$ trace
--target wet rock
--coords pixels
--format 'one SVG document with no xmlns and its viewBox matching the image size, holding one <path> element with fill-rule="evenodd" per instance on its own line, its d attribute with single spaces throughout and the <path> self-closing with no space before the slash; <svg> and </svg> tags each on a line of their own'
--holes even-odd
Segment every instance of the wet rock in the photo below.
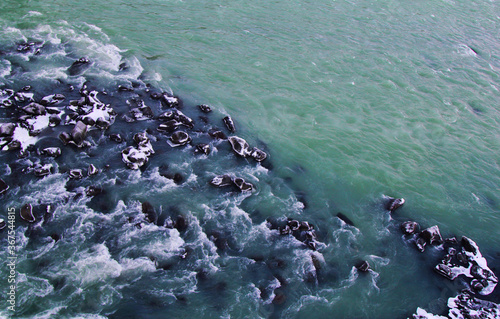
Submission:
<svg viewBox="0 0 500 319">
<path fill-rule="evenodd" d="M 59 139 L 64 143 L 62 144 L 66 145 L 72 141 L 72 138 L 70 134 L 66 132 L 61 132 L 59 136 Z"/>
<path fill-rule="evenodd" d="M 211 112 L 212 111 L 210 107 L 211 106 L 209 106 L 205 104 L 200 104 L 202 105 L 198 105 L 198 107 L 202 112 L 207 113 Z"/>
<path fill-rule="evenodd" d="M 87 175 L 90 176 L 96 175 L 100 172 L 99 171 L 95 166 L 96 165 L 90 164 L 87 171 Z"/>
<path fill-rule="evenodd" d="M 170 137 L 170 141 L 174 144 L 171 146 L 180 146 L 185 145 L 191 142 L 191 139 L 187 133 L 183 131 L 175 131 Z"/>
<path fill-rule="evenodd" d="M 103 189 L 99 187 L 95 186 L 88 186 L 86 190 L 86 195 L 89 197 L 93 197 L 99 195 L 103 193 Z"/>
<path fill-rule="evenodd" d="M 14 96 L 15 101 L 19 103 L 29 102 L 33 102 L 34 101 L 33 97 L 34 95 L 33 93 L 23 92 L 16 92 Z"/>
<path fill-rule="evenodd" d="M 49 126 L 54 127 L 60 124 L 61 120 L 62 121 L 60 116 L 56 114 L 51 114 L 49 118 Z"/>
<path fill-rule="evenodd" d="M 143 202 L 142 205 L 142 211 L 145 216 L 146 216 L 146 220 L 151 223 L 156 223 L 158 219 L 157 213 L 156 212 L 153 206 L 148 202 Z"/>
<path fill-rule="evenodd" d="M 0 230 L 4 229 L 7 225 L 6 221 L 4 219 L 0 218 Z"/>
<path fill-rule="evenodd" d="M 209 135 L 214 138 L 223 140 L 227 139 L 227 137 L 225 133 L 219 130 L 218 130 L 213 129 L 209 131 Z"/>
<path fill-rule="evenodd" d="M 40 153 L 42 155 L 53 157 L 57 157 L 61 155 L 61 149 L 57 147 L 49 147 L 41 150 Z"/>
<path fill-rule="evenodd" d="M 123 142 L 124 140 L 120 134 L 112 134 L 109 136 L 112 141 L 119 143 Z"/>
<path fill-rule="evenodd" d="M 31 103 L 21 109 L 27 114 L 37 116 L 46 114 L 46 110 L 44 106 L 34 102 Z"/>
<path fill-rule="evenodd" d="M 368 272 L 368 271 L 370 268 L 370 266 L 368 262 L 363 260 L 363 261 L 358 262 L 355 267 L 360 271 L 363 272 Z"/>
<path fill-rule="evenodd" d="M 69 175 L 70 179 L 79 179 L 83 178 L 83 174 L 81 169 L 73 169 L 69 171 Z"/>
<path fill-rule="evenodd" d="M 160 101 L 161 99 L 162 104 L 168 107 L 175 107 L 180 105 L 179 100 L 177 97 L 171 96 L 171 95 L 167 93 L 163 93 L 161 96 Z"/>
<path fill-rule="evenodd" d="M 82 57 L 76 61 L 68 68 L 68 72 L 70 76 L 78 75 L 82 73 L 91 65 L 90 60 L 84 57 Z"/>
<path fill-rule="evenodd" d="M 252 184 L 247 182 L 242 178 L 236 178 L 232 181 L 241 192 L 250 192 L 253 190 L 253 186 Z"/>
<path fill-rule="evenodd" d="M 402 206 L 405 202 L 404 198 L 395 198 L 389 197 L 386 204 L 386 209 L 390 211 L 391 213 Z"/>
<path fill-rule="evenodd" d="M 20 213 L 21 218 L 26 221 L 31 223 L 35 221 L 35 218 L 33 214 L 33 209 L 32 205 L 28 203 L 22 206 Z"/>
<path fill-rule="evenodd" d="M 134 108 L 130 111 L 130 112 L 132 116 L 135 120 L 143 120 L 150 119 L 154 117 L 154 114 L 151 108 L 143 103 L 145 102 L 141 100 L 139 101 L 135 101 L 135 103 L 139 106 Z"/>
<path fill-rule="evenodd" d="M 347 225 L 354 226 L 354 224 L 347 216 L 340 212 L 335 215 L 341 220 L 347 224 Z"/>
<path fill-rule="evenodd" d="M 413 221 L 406 221 L 401 224 L 401 228 L 402 232 L 406 235 L 412 235 L 416 233 L 418 233 L 420 227 L 419 224 Z"/>
<path fill-rule="evenodd" d="M 87 125 L 81 121 L 78 121 L 73 129 L 71 133 L 72 140 L 79 146 L 82 145 L 87 133 Z"/>
<path fill-rule="evenodd" d="M 236 132 L 235 131 L 235 126 L 233 120 L 228 116 L 227 116 L 223 118 L 223 121 L 228 130 L 232 133 Z"/>
<path fill-rule="evenodd" d="M 99 116 L 95 122 L 95 126 L 100 129 L 102 130 L 106 130 L 107 129 L 111 126 L 111 122 Z"/>
<path fill-rule="evenodd" d="M 254 147 L 250 155 L 253 158 L 257 161 L 260 162 L 266 159 L 267 158 L 267 154 L 263 151 L 255 147 Z"/>
<path fill-rule="evenodd" d="M 5 123 L 0 126 L 0 136 L 3 137 L 8 136 L 12 136 L 16 127 L 17 126 L 13 123 Z"/>
<path fill-rule="evenodd" d="M 43 177 L 48 175 L 52 173 L 53 167 L 53 165 L 51 164 L 46 164 L 42 166 L 35 167 L 33 171 L 34 171 L 35 176 L 39 177 Z"/>
<path fill-rule="evenodd" d="M 52 94 L 54 95 L 49 95 L 44 97 L 40 100 L 40 104 L 44 106 L 46 106 L 58 104 L 62 102 L 65 98 L 65 96 L 61 94 Z"/>
<path fill-rule="evenodd" d="M 9 186 L 4 180 L 0 179 L 0 194 L 4 194 L 9 188 Z"/>
<path fill-rule="evenodd" d="M 235 136 L 232 136 L 228 138 L 234 152 L 238 155 L 244 157 L 246 157 L 251 154 L 248 143 L 243 139 L 239 137 Z"/>
<path fill-rule="evenodd" d="M 178 126 L 182 125 L 187 127 L 189 128 L 193 128 L 194 126 L 194 121 L 180 111 L 176 109 L 171 110 L 163 113 L 158 116 L 158 119 L 165 121 L 166 121 L 165 126 L 168 127 Z"/>
<path fill-rule="evenodd" d="M 186 231 L 189 225 L 187 219 L 182 215 L 178 215 L 174 223 L 174 228 L 178 230 L 179 232 L 183 232 Z"/>
<path fill-rule="evenodd" d="M 210 151 L 210 147 L 209 145 L 204 143 L 201 143 L 196 145 L 196 151 L 194 152 L 201 153 L 202 153 L 206 155 L 209 155 Z"/>
<path fill-rule="evenodd" d="M 440 233 L 439 229 L 440 228 L 436 225 L 423 230 L 420 234 L 420 237 L 425 239 L 425 240 L 428 244 L 435 245 L 439 245 L 443 243 L 443 240 Z"/>
<path fill-rule="evenodd" d="M 131 146 L 128 147 L 122 151 L 122 159 L 130 169 L 137 169 L 143 166 L 144 164 L 148 162 L 148 156 L 143 152 Z"/>
<path fill-rule="evenodd" d="M 171 120 L 170 120 L 160 124 L 157 129 L 160 132 L 173 132 L 182 124 L 180 121 L 173 119 Z"/>
<path fill-rule="evenodd" d="M 231 186 L 233 185 L 233 181 L 231 177 L 227 175 L 218 175 L 220 176 L 215 176 L 210 182 L 211 185 L 217 187 L 224 187 Z"/>
</svg>

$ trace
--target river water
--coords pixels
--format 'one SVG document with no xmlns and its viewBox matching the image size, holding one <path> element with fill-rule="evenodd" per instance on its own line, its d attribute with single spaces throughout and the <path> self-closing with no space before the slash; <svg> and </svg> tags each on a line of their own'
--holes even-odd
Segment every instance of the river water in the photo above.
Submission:
<svg viewBox="0 0 500 319">
<path fill-rule="evenodd" d="M 399 222 L 414 219 L 424 228 L 438 224 L 443 237 L 468 236 L 478 244 L 492 271 L 500 274 L 500 197 L 499 192 L 500 104 L 500 7 L 496 1 L 435 1 L 431 3 L 388 1 L 262 1 L 246 2 L 143 0 L 75 1 L 4 0 L 0 5 L 0 87 L 17 91 L 30 84 L 36 100 L 57 92 L 67 96 L 59 108 L 80 97 L 78 90 L 85 84 L 99 92 L 98 98 L 118 112 L 115 122 L 107 131 L 89 130 L 90 148 L 64 147 L 57 137 L 61 129 L 47 127 L 29 149 L 30 156 L 19 159 L 15 151 L 1 151 L 0 176 L 11 188 L 0 198 L 4 220 L 10 207 L 52 205 L 50 220 L 39 214 L 34 225 L 17 218 L 17 312 L 0 309 L 2 315 L 23 318 L 385 318 L 408 318 L 420 307 L 437 314 L 446 314 L 446 300 L 467 286 L 465 281 L 448 281 L 431 270 L 442 254 L 439 247 L 420 252 L 399 232 Z M 150 91 L 169 92 L 182 100 L 182 112 L 195 120 L 192 146 L 170 147 L 167 135 L 156 132 L 157 120 L 125 121 L 133 97 L 141 96 L 157 115 L 168 109 L 147 95 Z M 121 150 L 134 145 L 133 135 L 146 129 L 156 152 L 142 170 L 129 170 L 121 159 Z M 235 156 L 226 141 L 209 139 L 205 132 L 214 126 L 265 151 L 269 157 L 261 163 Z M 314 224 L 318 245 L 314 251 L 296 237 L 280 235 L 271 222 L 282 223 L 289 218 Z M 241 193 L 214 188 L 207 183 L 220 173 L 243 178 L 254 185 L 253 193 Z M 158 223 L 136 224 L 144 201 L 150 202 L 158 215 Z M 102 171 L 97 176 L 68 181 L 69 169 L 85 169 L 92 163 Z M 386 196 L 405 197 L 406 205 L 391 214 L 382 206 Z M 90 67 L 73 76 L 66 70 L 82 56 L 92 61 Z M 53 173 L 40 179 L 28 169 L 36 164 L 53 164 Z M 62 156 L 52 159 L 35 154 L 42 146 L 62 147 Z M 208 143 L 213 151 L 208 155 L 193 155 L 196 142 Z M 361 274 L 353 267 L 360 259 L 370 262 L 371 272 Z M 96 185 L 106 192 L 94 197 L 83 194 L 88 185 Z M 236 132 L 231 134 L 221 121 L 228 114 L 235 122 Z M 12 121 L 13 113 L 6 107 L 0 109 L 2 123 Z M 187 227 L 163 227 L 181 216 Z M 120 132 L 126 142 L 110 142 L 108 135 Z M 213 111 L 205 115 L 197 109 L 198 104 L 208 104 Z M 335 216 L 341 211 L 355 226 L 347 225 Z M 119 85 L 135 88 L 133 92 L 117 90 Z M 8 267 L 1 267 L 2 278 L 7 278 Z M 181 182 L 172 180 L 174 173 L 183 177 Z M 500 302 L 496 290 L 489 299 Z M 7 280 L 2 280 L 0 288 L 7 290 Z M 32 42 L 23 52 L 19 46 Z M 0 254 L 7 258 L 7 247 Z"/>
</svg>

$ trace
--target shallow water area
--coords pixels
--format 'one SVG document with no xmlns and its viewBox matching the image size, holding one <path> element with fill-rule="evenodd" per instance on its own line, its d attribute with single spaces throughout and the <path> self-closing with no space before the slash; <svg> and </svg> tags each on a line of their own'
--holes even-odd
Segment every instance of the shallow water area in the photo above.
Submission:
<svg viewBox="0 0 500 319">
<path fill-rule="evenodd" d="M 1 93 L 0 123 L 16 122 L 14 139 L 22 140 L 20 149 L 0 152 L 0 176 L 10 187 L 2 196 L 0 217 L 7 219 L 7 208 L 33 204 L 34 224 L 17 218 L 17 310 L 14 314 L 0 308 L 1 315 L 25 318 L 61 318 L 82 316 L 154 318 L 172 317 L 229 318 L 408 318 L 420 307 L 437 315 L 448 315 L 447 300 L 471 284 L 464 275 L 451 282 L 432 271 L 445 252 L 444 246 L 430 246 L 421 254 L 412 240 L 403 235 L 399 227 L 402 221 L 415 220 L 423 229 L 437 224 L 444 238 L 466 236 L 475 241 L 494 274 L 500 270 L 498 171 L 499 46 L 496 39 L 498 5 L 494 2 L 443 1 L 430 4 L 379 3 L 366 1 L 242 3 L 223 4 L 207 1 L 99 2 L 71 3 L 63 1 L 41 1 L 5 1 L 0 4 L 0 89 L 30 93 L 37 104 L 45 95 L 64 94 L 63 102 L 48 106 L 62 121 L 51 127 L 48 115 L 19 120 L 30 100 L 18 101 Z M 178 146 L 172 142 L 173 131 L 159 132 L 160 115 L 174 107 L 195 122 L 176 125 L 176 129 L 187 132 L 192 142 Z M 239 137 L 268 154 L 263 163 L 236 155 L 227 140 L 211 137 L 211 128 Z M 240 192 L 236 186 L 216 188 L 209 183 L 215 176 L 224 175 L 253 184 L 253 191 Z M 65 146 L 59 135 L 73 132 L 77 122 L 74 112 L 88 123 L 83 145 L 74 141 Z M 289 218 L 314 225 L 314 242 L 302 230 L 280 235 Z M 407 199 L 404 206 L 390 214 L 384 206 L 385 195 Z M 133 136 L 144 131 L 154 153 L 145 150 Z M 179 106 L 154 98 L 151 93 L 166 93 L 169 99 L 179 98 Z M 236 133 L 231 133 L 221 120 L 228 115 L 235 121 Z M 43 148 L 60 147 L 61 156 L 44 156 Z M 129 169 L 124 161 L 136 155 L 141 168 Z M 354 267 L 361 260 L 369 261 L 370 271 L 361 273 Z M 101 117 L 111 125 L 105 130 L 91 123 Z M 196 151 L 202 142 L 211 148 L 208 155 Z M 68 177 L 74 169 L 83 171 L 81 180 Z M 486 299 L 499 303 L 497 287 Z M 214 111 L 204 114 L 198 105 L 207 103 Z M 86 173 L 91 163 L 100 171 L 96 176 Z M 128 146 L 138 151 L 128 157 L 121 154 Z M 77 106 L 84 92 L 97 92 Z M 6 228 L 0 234 L 7 247 Z M 0 281 L 0 289 L 7 289 L 7 281 Z M 340 211 L 349 221 L 336 218 Z M 9 269 L 0 267 L 4 279 Z M 89 62 L 74 63 L 85 57 Z"/>
</svg>

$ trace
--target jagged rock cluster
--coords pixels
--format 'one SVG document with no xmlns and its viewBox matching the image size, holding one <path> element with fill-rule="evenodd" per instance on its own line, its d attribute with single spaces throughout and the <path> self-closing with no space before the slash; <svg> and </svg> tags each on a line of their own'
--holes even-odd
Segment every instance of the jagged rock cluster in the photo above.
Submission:
<svg viewBox="0 0 500 319">
<path fill-rule="evenodd" d="M 306 221 L 300 221 L 293 219 L 289 219 L 284 222 L 280 221 L 276 221 L 268 220 L 268 226 L 270 229 L 274 229 L 278 230 L 281 236 L 292 236 L 296 239 L 301 242 L 307 247 L 313 250 L 317 250 L 318 247 L 321 243 L 317 240 L 317 236 L 315 230 L 314 225 Z"/>
</svg>

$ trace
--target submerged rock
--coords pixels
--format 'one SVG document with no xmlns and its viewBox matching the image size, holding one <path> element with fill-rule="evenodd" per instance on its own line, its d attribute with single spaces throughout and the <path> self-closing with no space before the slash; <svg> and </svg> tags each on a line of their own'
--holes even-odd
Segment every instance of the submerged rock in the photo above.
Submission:
<svg viewBox="0 0 500 319">
<path fill-rule="evenodd" d="M 57 147 L 48 147 L 50 148 L 45 148 L 40 151 L 40 154 L 52 157 L 57 157 L 61 155 L 61 149 Z"/>
<path fill-rule="evenodd" d="M 33 214 L 33 209 L 32 205 L 28 203 L 22 206 L 20 213 L 21 218 L 26 221 L 31 223 L 35 221 L 35 218 Z"/>
<path fill-rule="evenodd" d="M 338 212 L 336 216 L 341 220 L 347 224 L 347 225 L 354 226 L 354 224 L 348 217 L 343 214 L 344 213 Z"/>
<path fill-rule="evenodd" d="M 143 202 L 142 205 L 142 211 L 145 216 L 147 221 L 151 223 L 156 223 L 158 219 L 157 213 L 156 212 L 153 206 L 148 202 Z"/>
</svg>

